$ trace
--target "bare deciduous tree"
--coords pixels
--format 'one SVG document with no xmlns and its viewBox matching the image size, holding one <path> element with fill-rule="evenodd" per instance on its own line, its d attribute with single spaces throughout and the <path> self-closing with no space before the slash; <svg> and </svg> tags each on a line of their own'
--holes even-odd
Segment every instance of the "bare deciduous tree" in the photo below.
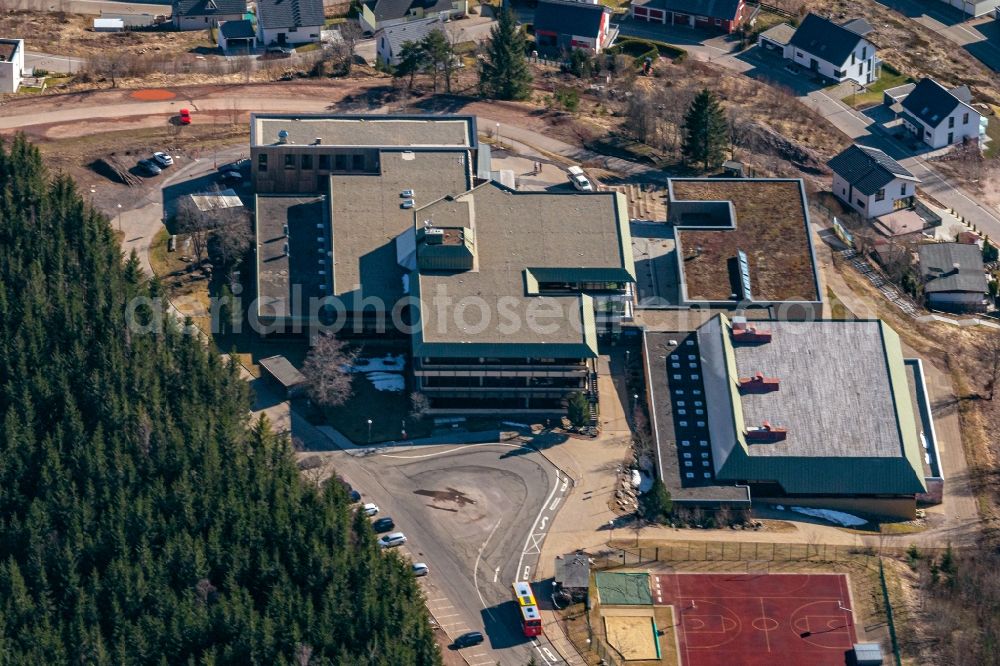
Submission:
<svg viewBox="0 0 1000 666">
<path fill-rule="evenodd" d="M 179 202 L 176 215 L 176 222 L 178 231 L 189 236 L 196 263 L 200 265 L 205 260 L 208 243 L 208 236 L 213 224 L 212 217 L 205 211 L 200 210 L 193 200 L 189 197 L 185 197 Z"/>
<path fill-rule="evenodd" d="M 420 419 L 424 418 L 430 410 L 431 406 L 429 398 L 423 393 L 416 391 L 410 394 L 411 408 L 411 415 L 413 418 Z"/>
<path fill-rule="evenodd" d="M 994 399 L 996 386 L 1000 379 L 1000 334 L 994 333 L 990 333 L 984 346 L 987 374 L 986 391 L 987 389 L 987 400 L 991 401 Z"/>
<path fill-rule="evenodd" d="M 309 397 L 317 404 L 324 407 L 334 407 L 344 404 L 350 397 L 353 377 L 349 367 L 356 355 L 348 349 L 345 343 L 330 333 L 325 332 L 316 336 L 313 346 L 306 358 L 302 371 L 307 380 Z"/>
</svg>

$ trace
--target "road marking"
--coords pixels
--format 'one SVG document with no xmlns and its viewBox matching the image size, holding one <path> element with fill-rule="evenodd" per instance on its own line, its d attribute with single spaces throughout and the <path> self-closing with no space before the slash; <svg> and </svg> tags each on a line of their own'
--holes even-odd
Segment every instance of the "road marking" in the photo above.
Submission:
<svg viewBox="0 0 1000 666">
<path fill-rule="evenodd" d="M 517 570 L 521 571 L 525 552 L 528 548 L 528 544 L 532 537 L 545 509 L 545 504 L 536 517 L 526 539 L 525 544 L 518 562 Z M 559 470 L 557 468 L 555 482 L 549 496 L 546 500 L 546 505 L 550 502 L 558 489 L 561 479 Z M 522 580 L 528 580 L 526 573 Z M 524 568 L 527 573 L 528 568 Z"/>
<path fill-rule="evenodd" d="M 500 571 L 500 567 L 496 567 L 493 582 L 496 583 L 498 582 L 499 573 Z"/>
<path fill-rule="evenodd" d="M 547 647 L 544 648 L 540 646 L 536 645 L 536 649 L 542 656 L 543 660 L 547 663 L 557 663 L 557 658 L 549 651 Z"/>
<path fill-rule="evenodd" d="M 546 528 L 548 517 L 546 516 L 545 518 L 544 516 L 539 527 L 539 531 L 544 531 Z"/>
<path fill-rule="evenodd" d="M 552 503 L 548 508 L 549 511 L 553 511 L 558 505 L 562 497 L 558 497 L 554 499 Z"/>
<path fill-rule="evenodd" d="M 523 571 L 522 580 L 527 581 L 529 580 L 530 566 L 531 565 L 526 565 Z"/>
<path fill-rule="evenodd" d="M 441 598 L 432 599 L 428 600 L 431 602 L 446 601 L 449 599 L 446 597 L 439 597 Z"/>
<path fill-rule="evenodd" d="M 493 614 L 489 609 L 480 589 L 478 583 L 478 571 L 481 558 L 486 546 L 502 522 L 502 518 L 500 518 L 490 532 L 487 538 L 481 546 L 477 555 L 474 567 L 474 585 L 482 605 L 492 621 L 493 619 Z"/>
<path fill-rule="evenodd" d="M 441 619 L 458 616 L 461 615 L 458 613 L 451 613 L 449 614 L 435 616 L 440 620 Z"/>
</svg>

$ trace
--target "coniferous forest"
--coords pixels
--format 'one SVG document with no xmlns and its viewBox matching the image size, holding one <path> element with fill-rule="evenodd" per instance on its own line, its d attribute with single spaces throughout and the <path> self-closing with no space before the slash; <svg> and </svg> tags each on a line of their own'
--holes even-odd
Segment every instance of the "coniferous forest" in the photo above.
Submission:
<svg viewBox="0 0 1000 666">
<path fill-rule="evenodd" d="M 61 664 L 253 664 L 410 665 L 437 664 L 440 660 L 418 587 L 400 557 L 380 553 L 365 516 L 353 513 L 340 483 L 321 490 L 299 478 L 287 441 L 271 434 L 267 424 L 249 421 L 250 389 L 220 356 L 168 319 L 152 334 L 128 330 L 125 314 L 137 301 L 158 296 L 158 286 L 143 277 L 137 257 L 124 260 L 106 218 L 87 207 L 70 178 L 48 175 L 38 151 L 21 137 L 0 145 L 0 625 L 0 664 L 56 665 Z M 146 303 L 135 314 L 147 322 L 159 309 Z"/>
</svg>

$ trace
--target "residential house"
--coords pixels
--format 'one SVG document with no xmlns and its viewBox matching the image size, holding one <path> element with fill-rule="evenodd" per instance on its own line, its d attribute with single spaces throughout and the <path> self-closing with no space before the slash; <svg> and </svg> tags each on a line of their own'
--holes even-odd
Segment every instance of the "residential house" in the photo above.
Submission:
<svg viewBox="0 0 1000 666">
<path fill-rule="evenodd" d="M 361 11 L 358 17 L 359 24 L 365 33 L 374 34 L 378 29 L 426 18 L 437 18 L 444 20 L 464 17 L 467 13 L 468 5 L 467 0 L 368 0 L 361 5 Z"/>
<path fill-rule="evenodd" d="M 856 19 L 840 24 L 810 12 L 802 21 L 784 49 L 784 57 L 803 67 L 834 81 L 853 81 L 863 86 L 874 82 L 879 76 L 881 62 L 876 55 L 876 46 L 865 37 L 874 30 L 865 19 Z"/>
<path fill-rule="evenodd" d="M 895 160 L 879 149 L 855 144 L 831 159 L 827 164 L 833 172 L 833 192 L 838 198 L 867 219 L 871 219 L 913 206 L 918 179 Z"/>
<path fill-rule="evenodd" d="M 243 18 L 247 11 L 247 0 L 172 0 L 172 19 L 176 30 L 194 30 L 207 29 L 215 26 L 222 21 L 239 20 Z"/>
<path fill-rule="evenodd" d="M 987 303 L 986 296 L 988 286 L 981 249 L 978 244 L 949 243 L 922 244 L 918 249 L 920 273 L 923 279 L 925 299 L 928 308 L 952 312 L 982 312 L 986 310 Z"/>
<path fill-rule="evenodd" d="M 323 0 L 257 0 L 257 40 L 266 46 L 275 44 L 280 45 L 292 45 L 319 42 L 321 38 L 321 32 L 325 22 Z"/>
<path fill-rule="evenodd" d="M 24 39 L 0 39 L 0 94 L 7 93 L 16 93 L 21 84 L 24 74 Z"/>
<path fill-rule="evenodd" d="M 972 17 L 979 17 L 989 13 L 1000 7 L 1000 0 L 939 0 L 960 10 L 965 14 Z"/>
<path fill-rule="evenodd" d="M 678 25 L 733 34 L 744 22 L 751 22 L 759 9 L 756 7 L 748 8 L 744 0 L 635 0 L 631 6 L 631 15 L 633 19 L 670 25 Z"/>
<path fill-rule="evenodd" d="M 423 393 L 437 412 L 556 412 L 575 391 L 593 394 L 599 336 L 611 325 L 631 317 L 635 276 L 626 200 L 621 193 L 517 192 L 490 180 L 489 146 L 479 146 L 475 116 L 354 116 L 255 114 L 251 120 L 251 155 L 257 247 L 255 315 L 264 334 L 311 334 L 324 328 L 359 337 L 397 337 L 411 340 L 413 389 Z"/>
<path fill-rule="evenodd" d="M 971 92 L 964 86 L 949 89 L 932 79 L 926 78 L 918 82 L 914 88 L 899 101 L 903 126 L 918 139 L 933 149 L 937 149 L 971 140 L 978 141 L 981 147 L 985 143 L 988 119 L 971 105 Z"/>
<path fill-rule="evenodd" d="M 433 17 L 379 28 L 375 33 L 376 51 L 376 58 L 379 63 L 395 66 L 400 63 L 400 54 L 403 44 L 410 42 L 419 42 L 435 30 L 443 30 L 444 25 L 439 18 Z"/>
<path fill-rule="evenodd" d="M 248 52 L 253 49 L 256 39 L 256 33 L 252 20 L 233 20 L 220 23 L 217 33 L 217 42 L 220 48 L 225 52 L 241 50 Z"/>
<path fill-rule="evenodd" d="M 540 51 L 563 51 L 578 48 L 598 53 L 611 46 L 617 35 L 617 28 L 610 25 L 611 9 L 593 0 L 582 1 L 566 0 L 540 0 L 536 8 L 534 28 L 536 48 Z"/>
</svg>

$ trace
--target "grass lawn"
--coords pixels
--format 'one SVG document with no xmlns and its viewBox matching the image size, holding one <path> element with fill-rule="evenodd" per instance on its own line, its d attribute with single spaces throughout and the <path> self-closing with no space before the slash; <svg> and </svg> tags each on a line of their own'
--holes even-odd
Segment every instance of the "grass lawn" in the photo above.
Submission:
<svg viewBox="0 0 1000 666">
<path fill-rule="evenodd" d="M 295 49 L 296 53 L 304 53 L 321 49 L 321 43 L 315 42 L 296 47 Z"/>
<path fill-rule="evenodd" d="M 879 79 L 868 86 L 866 92 L 849 95 L 842 100 L 855 108 L 862 108 L 881 103 L 884 91 L 891 88 L 913 82 L 912 78 L 900 73 L 890 66 L 883 63 Z"/>
</svg>

